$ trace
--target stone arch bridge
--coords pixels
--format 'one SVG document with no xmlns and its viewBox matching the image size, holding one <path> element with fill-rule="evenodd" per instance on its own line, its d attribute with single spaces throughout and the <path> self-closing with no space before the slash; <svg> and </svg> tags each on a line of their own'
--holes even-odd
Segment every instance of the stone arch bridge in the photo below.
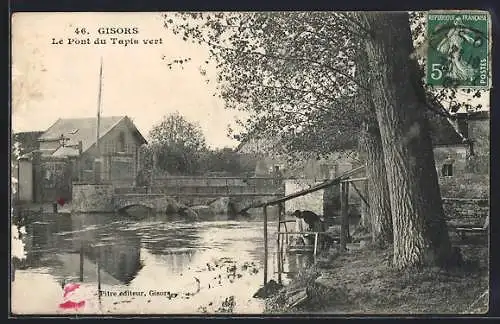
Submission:
<svg viewBox="0 0 500 324">
<path fill-rule="evenodd" d="M 125 210 L 130 207 L 139 206 L 146 207 L 152 211 L 161 213 L 166 212 L 169 208 L 173 207 L 173 203 L 172 199 L 163 194 L 114 194 L 112 201 L 114 211 L 117 212 Z"/>
<path fill-rule="evenodd" d="M 113 196 L 112 203 L 114 212 L 119 212 L 131 207 L 138 206 L 146 207 L 155 213 L 165 213 L 169 211 L 175 212 L 180 204 L 188 206 L 201 205 L 208 205 L 220 198 L 225 197 L 229 198 L 237 210 L 272 199 L 282 197 L 283 193 L 265 194 L 246 194 L 218 195 L 191 195 L 181 194 L 177 195 L 132 193 L 119 194 L 115 193 Z"/>
</svg>

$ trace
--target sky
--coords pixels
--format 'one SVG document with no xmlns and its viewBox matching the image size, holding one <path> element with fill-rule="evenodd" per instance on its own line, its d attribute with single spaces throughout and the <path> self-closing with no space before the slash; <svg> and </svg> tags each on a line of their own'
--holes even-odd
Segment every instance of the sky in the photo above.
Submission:
<svg viewBox="0 0 500 324">
<path fill-rule="evenodd" d="M 15 132 L 24 131 L 45 130 L 59 118 L 95 117 L 97 112 L 99 80 L 99 69 L 101 57 L 103 62 L 102 95 L 101 107 L 103 116 L 127 115 L 131 118 L 143 135 L 147 137 L 149 130 L 167 114 L 178 111 L 190 121 L 199 123 L 207 139 L 208 144 L 214 147 L 235 146 L 239 143 L 227 137 L 227 125 L 240 115 L 237 111 L 225 110 L 223 100 L 213 96 L 215 88 L 213 82 L 207 83 L 199 71 L 199 65 L 209 57 L 207 48 L 186 42 L 163 27 L 163 19 L 160 13 L 18 13 L 13 16 L 12 27 L 12 63 L 13 67 L 12 108 L 12 127 Z M 137 28 L 139 33 L 132 35 L 103 35 L 98 33 L 98 28 L 120 28 Z M 92 43 L 96 38 L 107 39 L 107 45 L 68 44 L 68 38 L 90 39 Z M 179 67 L 167 68 L 167 60 L 190 57 L 191 61 L 183 69 Z M 125 46 L 111 43 L 111 37 L 127 40 L 132 37 L 141 43 Z M 89 35 L 74 34 L 77 29 L 85 28 Z M 206 74 L 211 80 L 215 80 L 215 68 Z M 143 45 L 142 40 L 158 40 L 156 44 Z M 64 44 L 55 44 L 60 38 Z"/>
</svg>

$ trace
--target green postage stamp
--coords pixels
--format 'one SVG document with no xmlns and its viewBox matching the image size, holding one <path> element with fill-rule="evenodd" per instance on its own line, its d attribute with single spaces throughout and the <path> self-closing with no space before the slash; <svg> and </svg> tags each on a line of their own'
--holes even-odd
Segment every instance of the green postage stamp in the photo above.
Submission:
<svg viewBox="0 0 500 324">
<path fill-rule="evenodd" d="M 429 11 L 427 15 L 427 37 L 429 44 L 427 53 L 426 80 L 429 85 L 441 87 L 489 88 L 491 80 L 491 58 L 490 54 L 491 42 L 491 22 L 489 13 L 485 11 L 475 11 L 466 10 L 462 11 Z"/>
</svg>

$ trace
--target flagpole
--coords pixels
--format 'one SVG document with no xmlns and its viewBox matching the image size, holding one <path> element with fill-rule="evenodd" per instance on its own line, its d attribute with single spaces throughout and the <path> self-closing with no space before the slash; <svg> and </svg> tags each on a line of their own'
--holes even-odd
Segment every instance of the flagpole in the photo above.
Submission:
<svg viewBox="0 0 500 324">
<path fill-rule="evenodd" d="M 100 121 L 102 98 L 102 80 L 103 60 L 102 55 L 100 60 L 99 83 L 98 95 L 97 112 L 97 129 L 96 134 L 97 138 L 96 139 L 97 157 L 99 168 L 98 170 L 99 174 L 97 178 L 99 182 L 101 181 L 102 171 L 102 163 L 100 146 L 99 142 L 100 136 Z M 99 306 L 99 309 L 102 313 L 101 294 L 101 272 L 100 268 L 101 256 L 100 254 L 101 250 L 99 246 L 94 245 L 94 252 L 96 253 L 97 277 L 97 290 Z"/>
<path fill-rule="evenodd" d="M 95 170 L 95 182 L 100 184 L 102 175 L 102 168 L 101 153 L 99 139 L 100 141 L 100 116 L 101 112 L 102 82 L 102 74 L 103 60 L 101 56 L 99 78 L 98 100 L 97 105 L 97 112 L 96 147 L 97 151 L 94 168 Z"/>
<path fill-rule="evenodd" d="M 97 108 L 97 132 L 96 137 L 97 135 L 96 141 L 96 145 L 98 153 L 98 157 L 100 160 L 101 154 L 99 141 L 100 137 L 100 117 L 101 111 L 102 83 L 102 76 L 103 60 L 101 56 L 100 66 L 99 79 L 98 101 Z"/>
</svg>

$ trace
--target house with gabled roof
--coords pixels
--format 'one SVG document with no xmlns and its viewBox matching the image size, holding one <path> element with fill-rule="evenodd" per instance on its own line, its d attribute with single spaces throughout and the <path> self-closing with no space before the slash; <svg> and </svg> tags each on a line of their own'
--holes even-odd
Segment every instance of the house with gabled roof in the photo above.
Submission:
<svg viewBox="0 0 500 324">
<path fill-rule="evenodd" d="M 32 161 L 33 169 L 34 194 L 33 201 L 42 202 L 54 201 L 60 198 L 70 201 L 72 182 L 94 182 L 98 172 L 98 178 L 103 181 L 130 185 L 134 183 L 140 168 L 140 147 L 147 142 L 133 122 L 128 116 L 100 117 L 99 140 L 97 140 L 97 118 L 60 118 L 38 137 L 38 149 L 24 156 L 23 159 Z M 100 167 L 96 170 L 95 161 L 100 158 Z"/>
</svg>

